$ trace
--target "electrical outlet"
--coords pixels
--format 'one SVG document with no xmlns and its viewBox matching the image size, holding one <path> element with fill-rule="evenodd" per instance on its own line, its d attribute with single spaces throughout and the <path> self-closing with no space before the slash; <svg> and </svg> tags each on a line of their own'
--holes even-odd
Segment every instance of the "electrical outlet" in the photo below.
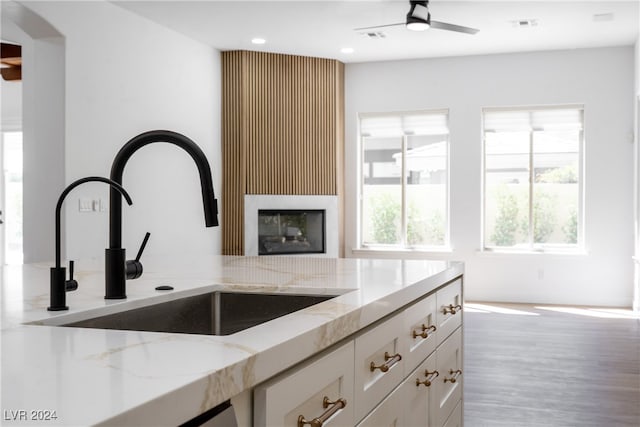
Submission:
<svg viewBox="0 0 640 427">
<path fill-rule="evenodd" d="M 80 198 L 79 201 L 79 212 L 89 212 L 93 211 L 93 200 L 88 198 Z"/>
<path fill-rule="evenodd" d="M 80 198 L 79 201 L 79 212 L 102 212 L 106 211 L 105 204 L 102 199 Z"/>
</svg>

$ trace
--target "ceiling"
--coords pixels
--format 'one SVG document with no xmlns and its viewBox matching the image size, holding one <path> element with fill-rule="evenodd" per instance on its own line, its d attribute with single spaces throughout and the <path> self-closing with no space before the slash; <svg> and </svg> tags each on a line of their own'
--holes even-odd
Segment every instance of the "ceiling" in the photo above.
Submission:
<svg viewBox="0 0 640 427">
<path fill-rule="evenodd" d="M 412 32 L 401 26 L 380 29 L 385 37 L 372 38 L 363 31 L 354 31 L 353 28 L 403 22 L 409 9 L 409 2 L 404 0 L 298 1 L 163 1 L 113 1 L 122 7 L 221 50 L 254 50 L 338 59 L 344 62 L 357 62 L 531 51 L 633 45 L 638 37 L 640 17 L 640 0 L 616 1 L 561 1 L 543 0 L 531 1 L 431 0 L 429 6 L 433 20 L 478 28 L 480 33 L 473 35 L 433 29 L 422 32 Z M 253 45 L 250 40 L 256 37 L 265 38 L 266 44 Z M 341 48 L 352 47 L 353 53 L 342 53 Z M 519 21 L 534 20 L 532 25 L 520 25 Z"/>
</svg>

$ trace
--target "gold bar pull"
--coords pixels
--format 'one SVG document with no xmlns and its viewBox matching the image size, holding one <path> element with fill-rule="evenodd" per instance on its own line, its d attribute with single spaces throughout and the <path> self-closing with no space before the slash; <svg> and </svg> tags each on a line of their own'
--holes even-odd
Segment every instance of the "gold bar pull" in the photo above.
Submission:
<svg viewBox="0 0 640 427">
<path fill-rule="evenodd" d="M 322 415 L 311 420 L 306 420 L 303 415 L 299 415 L 298 420 L 297 426 L 302 427 L 307 424 L 313 427 L 322 427 L 324 423 L 332 416 L 347 405 L 346 399 L 340 398 L 335 401 L 330 401 L 328 397 L 324 395 L 323 402 L 323 408 L 327 409 Z"/>
<path fill-rule="evenodd" d="M 443 307 L 443 314 L 447 314 L 449 313 L 453 315 L 462 310 L 462 306 L 460 304 L 453 306 L 455 305 L 451 304 L 448 306 Z"/>
<path fill-rule="evenodd" d="M 462 370 L 458 369 L 459 370 L 451 370 L 450 369 L 449 374 L 453 376 L 450 378 L 445 378 L 444 380 L 445 384 L 447 382 L 455 383 L 457 382 L 457 378 L 462 374 Z"/>
<path fill-rule="evenodd" d="M 423 324 L 421 326 L 422 333 L 417 333 L 414 329 L 412 332 L 412 336 L 415 340 L 418 337 L 425 339 L 430 335 L 430 332 L 435 332 L 436 330 L 436 326 L 434 325 L 427 326 Z"/>
<path fill-rule="evenodd" d="M 388 352 L 385 352 L 384 356 L 385 360 L 385 363 L 377 367 L 374 362 L 371 362 L 370 367 L 371 372 L 375 371 L 376 369 L 380 369 L 381 372 L 386 373 L 390 368 L 401 360 L 402 360 L 402 356 L 398 353 L 394 355 L 389 355 Z"/>
<path fill-rule="evenodd" d="M 430 372 L 427 370 L 425 370 L 425 374 L 426 378 L 423 382 L 418 379 L 420 378 L 416 379 L 416 386 L 423 385 L 427 387 L 429 387 L 434 379 L 439 376 L 439 372 L 437 371 Z"/>
</svg>

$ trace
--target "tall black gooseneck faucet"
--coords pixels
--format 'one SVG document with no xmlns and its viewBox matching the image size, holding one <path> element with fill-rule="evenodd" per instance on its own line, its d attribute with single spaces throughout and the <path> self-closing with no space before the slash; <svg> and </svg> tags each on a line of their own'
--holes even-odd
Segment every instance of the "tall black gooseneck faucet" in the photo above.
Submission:
<svg viewBox="0 0 640 427">
<path fill-rule="evenodd" d="M 185 150 L 195 162 L 199 172 L 206 227 L 218 226 L 218 210 L 214 192 L 210 166 L 202 150 L 190 139 L 185 136 L 175 132 L 164 130 L 155 130 L 140 134 L 129 141 L 121 148 L 114 159 L 110 177 L 114 181 L 122 185 L 123 170 L 130 157 L 139 149 L 151 143 L 162 142 L 173 144 Z M 142 272 L 142 267 L 136 262 L 128 262 L 137 265 L 128 273 L 125 250 L 122 246 L 122 204 L 120 195 L 117 190 L 112 189 L 110 193 L 110 212 L 109 247 L 106 251 L 105 258 L 105 270 L 106 274 L 105 299 L 126 299 L 126 278 L 138 278 Z"/>
<path fill-rule="evenodd" d="M 70 273 L 70 279 L 66 281 L 66 269 L 61 266 L 61 210 L 64 199 L 75 187 L 86 182 L 103 182 L 109 184 L 117 194 L 122 194 L 130 206 L 132 203 L 131 199 L 125 189 L 119 184 L 109 179 L 101 177 L 86 177 L 75 181 L 65 188 L 59 197 L 55 210 L 55 267 L 50 268 L 50 302 L 49 311 L 56 311 L 67 310 L 66 301 L 66 291 L 76 290 L 78 286 L 77 282 L 73 278 L 73 261 L 69 261 Z"/>
</svg>

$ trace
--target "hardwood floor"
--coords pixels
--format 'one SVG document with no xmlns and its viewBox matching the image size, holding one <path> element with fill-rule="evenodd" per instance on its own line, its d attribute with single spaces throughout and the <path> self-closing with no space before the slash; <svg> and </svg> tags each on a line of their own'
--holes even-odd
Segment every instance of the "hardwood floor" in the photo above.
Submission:
<svg viewBox="0 0 640 427">
<path fill-rule="evenodd" d="M 466 427 L 523 426 L 591 426 L 597 427 L 640 426 L 640 320 L 632 317 L 629 311 L 612 315 L 608 312 L 578 309 L 571 313 L 556 311 L 559 307 L 507 304 L 467 304 L 464 316 L 465 367 L 464 372 L 464 422 Z"/>
</svg>

